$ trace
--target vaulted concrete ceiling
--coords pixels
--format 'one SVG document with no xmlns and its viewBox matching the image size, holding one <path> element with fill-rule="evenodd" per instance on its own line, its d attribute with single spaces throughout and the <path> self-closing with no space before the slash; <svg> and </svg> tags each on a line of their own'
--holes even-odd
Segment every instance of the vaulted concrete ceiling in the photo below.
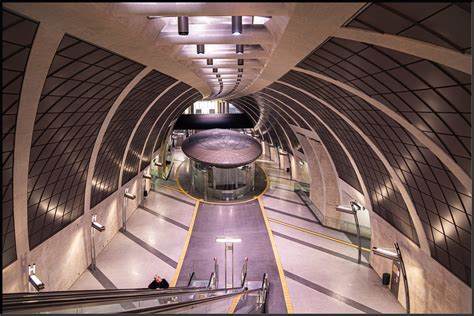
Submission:
<svg viewBox="0 0 474 316">
<path fill-rule="evenodd" d="M 89 41 L 174 77 L 198 89 L 206 99 L 229 99 L 253 93 L 272 83 L 294 66 L 317 46 L 339 29 L 342 24 L 362 7 L 365 3 L 100 3 L 8 3 L 6 6 L 49 24 L 56 29 Z M 178 16 L 188 16 L 189 28 L 188 35 L 178 35 Z M 242 35 L 233 35 L 231 31 L 232 23 L 232 15 L 242 17 Z M 236 54 L 236 44 L 243 44 L 244 54 Z M 204 44 L 204 54 L 197 54 L 197 44 Z M 243 59 L 243 65 L 238 65 L 238 59 Z M 208 65 L 207 59 L 212 59 L 212 65 Z"/>
<path fill-rule="evenodd" d="M 262 72 L 276 47 L 279 39 L 287 26 L 294 4 L 277 3 L 272 5 L 257 3 L 155 3 L 121 3 L 113 5 L 113 15 L 121 17 L 140 17 L 144 19 L 154 20 L 159 27 L 159 34 L 154 43 L 161 49 L 166 49 L 175 60 L 184 65 L 202 79 L 210 89 L 210 94 L 207 98 L 219 98 L 240 91 L 252 85 Z M 240 20 L 242 33 L 238 34 L 233 34 L 233 16 Z M 186 18 L 187 34 L 179 34 L 179 24 L 178 19 Z M 196 45 L 204 45 L 202 53 L 198 53 Z M 241 46 L 243 51 L 238 51 L 237 46 Z"/>
</svg>

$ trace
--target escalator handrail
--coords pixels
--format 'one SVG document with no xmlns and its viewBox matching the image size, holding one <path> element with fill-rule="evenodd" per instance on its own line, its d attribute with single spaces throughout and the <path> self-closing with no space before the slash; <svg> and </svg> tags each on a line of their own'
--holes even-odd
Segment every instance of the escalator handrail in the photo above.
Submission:
<svg viewBox="0 0 474 316">
<path fill-rule="evenodd" d="M 125 292 L 135 293 L 136 292 L 148 291 L 151 289 L 145 288 L 130 288 L 128 289 L 105 289 L 83 290 L 57 291 L 35 292 L 26 292 L 6 293 L 2 293 L 3 300 L 13 300 L 17 299 L 20 300 L 30 298 L 39 298 L 55 296 L 69 296 L 80 295 L 85 293 L 90 294 L 104 294 L 108 293 L 112 294 L 117 294 Z M 173 287 L 165 290 L 178 290 L 189 289 L 185 285 L 180 287 Z M 198 288 L 206 288 L 204 287 L 195 287 Z"/>
<path fill-rule="evenodd" d="M 190 286 L 193 279 L 195 275 L 195 271 L 194 273 L 193 271 L 189 279 L 187 286 L 189 287 Z"/>
<path fill-rule="evenodd" d="M 214 301 L 231 298 L 244 293 L 248 294 L 263 290 L 259 288 L 250 290 L 246 288 L 241 288 L 241 290 L 237 292 L 233 293 L 225 294 L 214 297 L 200 299 L 194 300 L 187 302 L 173 303 L 165 305 L 158 306 L 138 309 L 130 310 L 119 313 L 132 313 L 136 314 L 145 313 L 151 313 L 171 311 L 173 310 L 191 306 L 208 303 Z"/>
<path fill-rule="evenodd" d="M 110 297 L 113 296 L 120 296 L 138 294 L 149 294 L 151 289 L 145 288 L 147 289 L 135 290 L 131 290 L 109 289 L 105 291 L 88 290 L 76 291 L 73 293 L 67 293 L 67 291 L 63 291 L 52 293 L 45 292 L 43 293 L 30 293 L 27 295 L 15 297 L 10 297 L 4 294 L 3 293 L 2 303 L 3 305 L 17 303 L 34 300 L 37 301 L 47 300 L 49 301 L 57 299 L 66 298 L 74 299 L 75 298 L 81 298 L 85 296 L 90 297 L 101 296 L 106 295 Z M 183 286 L 179 288 L 157 289 L 159 291 L 163 291 L 162 294 L 169 293 L 180 293 L 180 291 L 186 291 L 191 289 Z M 202 290 L 207 288 L 205 287 L 197 287 L 192 289 L 197 291 Z"/>
<path fill-rule="evenodd" d="M 207 288 L 211 288 L 211 287 L 212 283 L 211 285 L 213 279 L 214 273 L 215 272 L 211 272 L 211 273 L 208 283 Z"/>
<path fill-rule="evenodd" d="M 125 303 L 150 298 L 150 299 L 170 296 L 174 295 L 193 294 L 197 293 L 202 294 L 222 291 L 227 290 L 238 290 L 242 288 L 237 287 L 236 288 L 224 289 L 211 289 L 205 288 L 197 290 L 197 288 L 193 288 L 186 290 L 179 291 L 159 290 L 149 290 L 145 292 L 140 292 L 135 294 L 109 295 L 95 295 L 92 297 L 62 297 L 54 299 L 44 300 L 35 300 L 19 302 L 13 302 L 7 303 L 3 300 L 2 304 L 3 312 L 38 311 L 45 310 L 60 309 L 89 306 L 114 304 L 119 303 Z"/>
</svg>

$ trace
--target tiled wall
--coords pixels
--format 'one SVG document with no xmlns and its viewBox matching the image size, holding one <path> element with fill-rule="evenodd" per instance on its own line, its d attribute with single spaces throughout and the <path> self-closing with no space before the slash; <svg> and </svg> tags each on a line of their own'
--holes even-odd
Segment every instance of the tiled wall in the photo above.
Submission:
<svg viewBox="0 0 474 316">
<path fill-rule="evenodd" d="M 30 249 L 34 248 L 83 214 L 84 210 L 84 195 L 88 166 L 95 141 L 100 128 L 111 106 L 124 88 L 144 67 L 132 61 L 66 34 L 60 43 L 49 70 L 42 92 L 36 116 L 31 147 L 28 184 L 28 227 Z"/>
</svg>

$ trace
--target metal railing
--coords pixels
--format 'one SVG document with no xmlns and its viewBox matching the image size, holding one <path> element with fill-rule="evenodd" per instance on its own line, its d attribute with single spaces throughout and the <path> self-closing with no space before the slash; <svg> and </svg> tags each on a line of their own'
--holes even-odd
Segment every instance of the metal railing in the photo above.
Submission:
<svg viewBox="0 0 474 316">
<path fill-rule="evenodd" d="M 244 262 L 241 273 L 241 287 L 243 287 L 246 281 L 247 275 L 248 258 L 249 257 L 245 257 L 244 260 Z"/>
</svg>

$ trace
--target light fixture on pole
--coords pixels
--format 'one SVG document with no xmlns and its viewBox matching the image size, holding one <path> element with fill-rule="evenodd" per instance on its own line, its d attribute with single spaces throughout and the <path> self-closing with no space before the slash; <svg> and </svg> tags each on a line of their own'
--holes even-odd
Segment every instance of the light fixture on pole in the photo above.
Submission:
<svg viewBox="0 0 474 316">
<path fill-rule="evenodd" d="M 243 71 L 242 67 L 241 69 L 240 67 L 238 70 L 239 73 L 242 73 Z"/>
<path fill-rule="evenodd" d="M 244 65 L 244 59 L 238 59 L 238 65 Z"/>
<path fill-rule="evenodd" d="M 95 230 L 101 232 L 105 230 L 105 226 L 97 222 L 97 216 L 95 213 L 93 216 L 92 214 L 91 227 L 91 240 L 92 238 L 91 245 L 92 243 L 91 252 L 91 257 L 92 261 L 91 266 L 91 270 L 95 270 L 96 268 L 96 257 L 95 238 Z"/>
<path fill-rule="evenodd" d="M 239 243 L 243 240 L 239 237 L 216 237 L 215 241 L 218 243 L 224 243 L 224 274 L 224 278 L 225 288 L 227 288 L 227 250 L 231 250 L 232 262 L 232 289 L 234 286 L 234 243 Z"/>
<path fill-rule="evenodd" d="M 238 74 L 238 78 L 242 78 L 242 74 Z"/>
<path fill-rule="evenodd" d="M 218 68 L 213 68 L 213 73 L 217 73 L 218 72 Z"/>
<path fill-rule="evenodd" d="M 216 74 L 216 78 L 221 78 L 221 75 L 220 74 Z"/>
<path fill-rule="evenodd" d="M 178 24 L 178 34 L 181 35 L 188 35 L 189 33 L 189 28 L 188 17 L 186 16 L 178 16 L 177 20 Z"/>
<path fill-rule="evenodd" d="M 411 313 L 410 312 L 410 305 L 409 290 L 406 271 L 402 255 L 399 246 L 397 242 L 394 243 L 395 249 L 387 249 L 376 247 L 372 247 L 372 251 L 374 255 L 380 256 L 394 261 L 399 263 L 401 270 L 404 282 L 406 309 L 407 314 Z"/>
<path fill-rule="evenodd" d="M 28 269 L 29 283 L 39 292 L 40 290 L 45 288 L 45 286 L 43 282 L 37 277 L 35 273 L 36 271 L 36 265 L 34 262 L 33 265 L 28 265 Z"/>
<path fill-rule="evenodd" d="M 361 261 L 361 257 L 362 249 L 360 231 L 360 227 L 358 219 L 358 215 L 357 212 L 362 210 L 363 209 L 364 209 L 359 203 L 355 201 L 351 201 L 350 203 L 351 207 L 350 208 L 345 206 L 337 206 L 336 209 L 338 211 L 350 214 L 354 216 L 354 219 L 357 233 L 358 241 L 358 262 L 360 265 Z"/>
<path fill-rule="evenodd" d="M 242 33 L 242 16 L 232 16 L 232 35 L 241 35 Z"/>
<path fill-rule="evenodd" d="M 119 230 L 124 231 L 126 231 L 126 223 L 127 219 L 126 214 L 127 210 L 128 200 L 132 200 L 136 199 L 136 195 L 133 194 L 128 191 L 129 189 L 127 188 L 125 189 L 124 198 L 122 210 L 122 228 Z"/>
<path fill-rule="evenodd" d="M 244 45 L 242 44 L 236 44 L 236 53 L 239 54 L 243 54 L 244 52 Z"/>
<path fill-rule="evenodd" d="M 205 52 L 205 48 L 204 44 L 197 44 L 197 54 L 204 54 Z"/>
<path fill-rule="evenodd" d="M 207 65 L 213 65 L 213 59 L 211 58 L 207 58 Z"/>
</svg>

